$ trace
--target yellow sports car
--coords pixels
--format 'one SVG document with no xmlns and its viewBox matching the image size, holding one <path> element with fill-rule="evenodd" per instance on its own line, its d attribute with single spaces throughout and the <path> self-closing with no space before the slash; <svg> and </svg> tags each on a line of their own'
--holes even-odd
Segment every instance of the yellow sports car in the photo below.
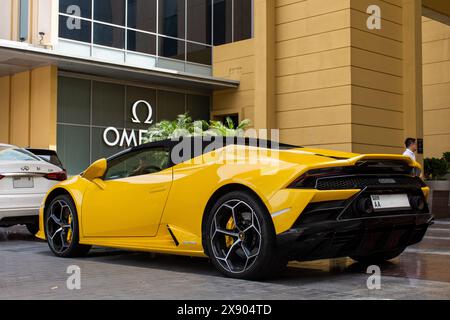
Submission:
<svg viewBox="0 0 450 320">
<path fill-rule="evenodd" d="M 80 175 L 60 183 L 49 191 L 40 208 L 40 230 L 37 236 L 46 240 L 54 254 L 61 257 L 73 257 L 87 254 L 91 245 L 192 256 L 209 257 L 216 268 L 227 276 L 246 279 L 259 279 L 268 277 L 292 260 L 309 260 L 349 256 L 355 260 L 365 263 L 388 260 L 400 255 L 407 246 L 421 241 L 432 220 L 426 201 L 429 190 L 417 174 L 420 165 L 406 157 L 394 155 L 360 155 L 351 153 L 301 148 L 253 138 L 183 138 L 177 141 L 161 141 L 134 147 L 109 158 L 98 160 Z"/>
</svg>

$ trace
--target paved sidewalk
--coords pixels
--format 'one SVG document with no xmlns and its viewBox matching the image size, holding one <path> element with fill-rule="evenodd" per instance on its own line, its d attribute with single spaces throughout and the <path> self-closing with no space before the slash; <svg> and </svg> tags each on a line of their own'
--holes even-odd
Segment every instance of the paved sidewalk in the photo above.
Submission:
<svg viewBox="0 0 450 320">
<path fill-rule="evenodd" d="M 450 223 L 438 223 L 431 228 L 423 242 L 407 250 L 401 257 L 381 266 L 382 273 L 381 290 L 368 290 L 366 284 L 368 277 L 365 268 L 349 259 L 327 260 L 304 263 L 291 263 L 289 268 L 276 278 L 268 282 L 254 282 L 223 278 L 206 259 L 137 253 L 99 248 L 95 248 L 87 258 L 77 259 L 63 259 L 54 257 L 50 252 L 46 243 L 35 240 L 21 227 L 0 230 L 0 299 L 254 299 L 258 300 L 263 299 L 450 299 Z M 68 290 L 66 284 L 67 276 L 66 270 L 71 264 L 81 267 L 81 290 Z"/>
</svg>

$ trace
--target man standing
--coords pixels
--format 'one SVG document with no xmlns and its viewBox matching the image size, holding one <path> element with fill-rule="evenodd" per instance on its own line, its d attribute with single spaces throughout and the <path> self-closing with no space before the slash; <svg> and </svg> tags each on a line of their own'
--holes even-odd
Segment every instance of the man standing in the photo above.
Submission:
<svg viewBox="0 0 450 320">
<path fill-rule="evenodd" d="M 416 139 L 412 138 L 407 138 L 405 141 L 406 150 L 405 151 L 402 156 L 406 156 L 410 158 L 415 161 L 416 161 L 416 157 L 415 153 L 417 150 L 417 143 Z"/>
</svg>

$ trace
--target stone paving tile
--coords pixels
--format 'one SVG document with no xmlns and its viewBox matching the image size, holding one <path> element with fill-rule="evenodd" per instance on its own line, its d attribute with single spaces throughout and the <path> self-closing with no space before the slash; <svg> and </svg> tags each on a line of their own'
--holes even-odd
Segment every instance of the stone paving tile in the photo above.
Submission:
<svg viewBox="0 0 450 320">
<path fill-rule="evenodd" d="M 0 237 L 0 299 L 206 299 L 269 299 L 450 299 L 450 275 L 447 267 L 450 263 L 450 256 L 437 256 L 432 254 L 406 253 L 399 258 L 381 266 L 382 271 L 381 290 L 368 290 L 366 284 L 368 276 L 364 267 L 348 259 L 325 260 L 290 264 L 289 268 L 269 281 L 257 282 L 223 278 L 206 259 L 158 255 L 97 248 L 86 258 L 78 259 L 61 259 L 53 256 L 44 242 L 35 241 L 25 236 L 22 241 L 17 234 L 21 233 L 20 228 L 14 231 L 13 239 Z M 69 265 L 78 265 L 82 270 L 82 289 L 70 291 L 66 287 L 67 274 L 66 270 Z M 426 246 L 422 245 L 421 250 L 427 250 Z"/>
</svg>

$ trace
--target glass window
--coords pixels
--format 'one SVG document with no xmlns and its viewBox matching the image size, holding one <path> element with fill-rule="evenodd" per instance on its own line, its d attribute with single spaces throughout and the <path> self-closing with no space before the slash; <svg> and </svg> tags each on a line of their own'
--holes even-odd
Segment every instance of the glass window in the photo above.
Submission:
<svg viewBox="0 0 450 320">
<path fill-rule="evenodd" d="M 94 20 L 96 20 L 118 25 L 125 26 L 125 0 L 94 0 Z"/>
<path fill-rule="evenodd" d="M 94 26 L 94 43 L 100 45 L 112 47 L 120 49 L 125 49 L 125 30 L 118 27 L 114 27 L 107 25 L 95 23 Z"/>
<path fill-rule="evenodd" d="M 59 77 L 58 86 L 58 113 L 57 111 L 58 122 L 62 123 L 90 125 L 91 81 L 82 79 L 63 77 Z"/>
<path fill-rule="evenodd" d="M 156 32 L 157 0 L 128 0 L 128 27 L 141 30 L 152 32 Z"/>
<path fill-rule="evenodd" d="M 252 0 L 240 0 L 234 2 L 234 37 L 233 41 L 238 41 L 248 39 L 252 37 Z"/>
<path fill-rule="evenodd" d="M 185 39 L 185 0 L 159 0 L 159 33 L 168 36 Z"/>
<path fill-rule="evenodd" d="M 123 85 L 93 81 L 92 116 L 92 123 L 96 126 L 124 128 L 124 114 L 125 88 Z"/>
<path fill-rule="evenodd" d="M 169 151 L 165 148 L 153 148 L 130 153 L 113 160 L 108 163 L 108 169 L 105 175 L 105 180 L 109 180 L 120 179 L 137 176 L 155 173 L 159 172 L 167 168 L 169 164 Z"/>
<path fill-rule="evenodd" d="M 156 55 L 156 37 L 155 35 L 139 32 L 128 30 L 128 40 L 127 48 L 128 50 L 147 54 Z"/>
<path fill-rule="evenodd" d="M 69 175 L 75 175 L 85 170 L 90 165 L 90 128 L 86 127 L 62 125 L 57 125 L 57 151 L 68 172 Z"/>
<path fill-rule="evenodd" d="M 173 39 L 171 38 L 159 37 L 159 56 L 175 59 L 181 60 L 185 61 L 185 42 L 180 40 Z"/>
<path fill-rule="evenodd" d="M 61 13 L 73 15 L 91 19 L 92 0 L 59 0 L 59 12 Z"/>
<path fill-rule="evenodd" d="M 27 151 L 23 149 L 10 148 L 6 147 L 7 148 L 0 148 L 0 161 L 41 161 L 41 159 L 37 157 L 28 151 Z"/>
<path fill-rule="evenodd" d="M 185 94 L 179 93 L 159 90 L 158 93 L 158 100 L 157 117 L 158 121 L 165 120 L 172 120 L 176 119 L 179 114 L 184 114 L 186 110 L 185 107 Z"/>
<path fill-rule="evenodd" d="M 191 117 L 194 121 L 199 120 L 209 120 L 210 118 L 210 98 L 209 96 L 197 95 L 188 95 L 187 98 L 187 112 L 189 113 Z"/>
<path fill-rule="evenodd" d="M 212 0 L 188 0 L 187 3 L 187 39 L 193 41 L 207 44 L 211 44 L 211 13 L 212 7 L 211 9 Z"/>
<path fill-rule="evenodd" d="M 59 18 L 59 37 L 78 41 L 90 43 L 91 41 L 91 22 L 77 18 L 64 16 L 60 15 Z"/>
<path fill-rule="evenodd" d="M 94 127 L 92 130 L 91 145 L 92 151 L 91 162 L 95 161 L 102 158 L 107 158 L 125 149 L 125 147 L 120 147 L 120 143 L 123 136 L 123 129 L 118 129 L 119 135 L 118 137 L 115 132 L 111 130 L 107 132 L 107 141 L 114 142 L 118 139 L 118 144 L 114 146 L 110 146 L 106 144 L 103 138 L 104 133 L 106 128 L 98 128 Z"/>
<path fill-rule="evenodd" d="M 232 9 L 233 7 L 232 0 L 214 0 L 214 45 L 219 45 L 232 42 Z"/>
<path fill-rule="evenodd" d="M 211 65 L 212 61 L 212 48 L 208 46 L 191 43 L 187 43 L 187 61 L 190 62 L 198 63 L 200 64 Z"/>
</svg>

